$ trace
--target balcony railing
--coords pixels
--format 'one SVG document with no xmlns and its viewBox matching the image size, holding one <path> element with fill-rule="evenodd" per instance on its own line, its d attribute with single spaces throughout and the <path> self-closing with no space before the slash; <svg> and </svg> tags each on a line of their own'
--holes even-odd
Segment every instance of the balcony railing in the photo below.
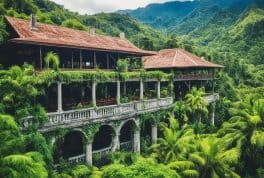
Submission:
<svg viewBox="0 0 264 178">
<path fill-rule="evenodd" d="M 61 126 L 65 128 L 76 127 L 92 122 L 100 122 L 101 119 L 120 119 L 126 115 L 133 115 L 142 113 L 148 111 L 148 112 L 155 111 L 162 109 L 166 109 L 172 107 L 173 103 L 173 97 L 169 97 L 167 98 L 138 101 L 117 105 L 105 106 L 94 108 L 79 109 L 75 110 L 59 112 L 51 113 L 48 114 L 48 122 L 39 130 L 43 132 L 49 131 L 57 129 L 56 128 Z M 24 121 L 23 127 L 25 128 L 28 126 L 29 122 L 32 117 L 27 117 Z"/>
<path fill-rule="evenodd" d="M 80 154 L 82 155 L 78 155 L 73 157 L 68 158 L 68 163 L 71 165 L 75 165 L 76 164 L 85 162 L 86 156 L 85 154 Z"/>
<path fill-rule="evenodd" d="M 93 156 L 94 158 L 94 156 L 98 156 L 101 157 L 106 155 L 111 152 L 112 148 L 112 146 L 109 146 L 109 147 L 97 150 L 96 150 L 92 152 Z"/>
<path fill-rule="evenodd" d="M 120 143 L 120 149 L 123 150 L 132 150 L 132 141 L 126 141 L 128 142 L 124 142 Z"/>
<path fill-rule="evenodd" d="M 220 98 L 218 93 L 214 93 L 214 94 L 202 97 L 205 99 L 203 100 L 206 100 L 209 104 L 217 101 L 220 99 L 218 98 Z"/>
<path fill-rule="evenodd" d="M 175 81 L 179 81 L 190 80 L 210 80 L 214 79 L 214 78 L 213 74 L 175 74 Z"/>
</svg>

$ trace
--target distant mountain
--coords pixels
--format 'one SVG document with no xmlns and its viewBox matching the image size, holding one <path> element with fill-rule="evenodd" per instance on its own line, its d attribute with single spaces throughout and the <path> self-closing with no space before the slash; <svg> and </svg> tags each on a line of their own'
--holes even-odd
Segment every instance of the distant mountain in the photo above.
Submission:
<svg viewBox="0 0 264 178">
<path fill-rule="evenodd" d="M 127 14 L 155 28 L 164 29 L 170 29 L 176 26 L 186 22 L 187 19 L 193 19 L 196 24 L 193 24 L 193 27 L 197 25 L 197 20 L 202 21 L 201 24 L 208 22 L 219 10 L 228 8 L 233 7 L 239 7 L 240 9 L 244 9 L 255 2 L 255 0 L 196 0 L 192 1 L 183 1 L 185 2 L 177 1 L 169 2 L 161 4 L 151 4 L 143 8 L 139 8 L 135 10 L 118 11 L 118 13 Z M 191 28 L 186 31 L 188 32 L 193 28 Z M 258 0 L 261 1 L 263 0 Z M 182 34 L 182 29 L 181 32 Z"/>
</svg>

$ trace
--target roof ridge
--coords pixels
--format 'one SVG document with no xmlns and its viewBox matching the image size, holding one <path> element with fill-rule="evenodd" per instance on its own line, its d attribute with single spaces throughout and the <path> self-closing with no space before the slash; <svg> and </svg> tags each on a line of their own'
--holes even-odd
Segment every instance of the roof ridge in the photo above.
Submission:
<svg viewBox="0 0 264 178">
<path fill-rule="evenodd" d="M 178 53 L 178 49 L 176 47 L 175 54 L 173 60 L 172 66 L 173 65 L 174 67 L 176 59 Z"/>
<path fill-rule="evenodd" d="M 191 56 L 190 58 L 188 54 L 190 52 L 187 52 L 187 54 L 181 51 L 181 53 L 185 55 L 186 57 L 187 55 L 187 57 L 194 65 L 198 65 L 192 58 L 191 60 Z"/>
</svg>

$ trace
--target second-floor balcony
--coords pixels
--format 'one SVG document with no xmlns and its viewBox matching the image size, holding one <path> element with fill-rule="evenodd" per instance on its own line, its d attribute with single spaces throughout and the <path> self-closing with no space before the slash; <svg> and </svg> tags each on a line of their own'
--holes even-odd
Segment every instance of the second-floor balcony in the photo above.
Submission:
<svg viewBox="0 0 264 178">
<path fill-rule="evenodd" d="M 203 96 L 204 100 L 208 102 L 208 104 L 213 103 L 219 100 L 220 98 L 219 93 L 212 93 L 214 94 L 204 96 L 204 98 Z"/>
<path fill-rule="evenodd" d="M 128 103 L 116 105 L 97 107 L 93 108 L 81 109 L 66 111 L 56 112 L 48 114 L 48 122 L 39 130 L 42 132 L 53 131 L 60 127 L 63 128 L 70 128 L 79 127 L 91 123 L 98 123 L 107 121 L 118 120 L 124 119 L 128 117 L 132 117 L 145 112 L 152 112 L 157 111 L 161 109 L 167 109 L 172 107 L 173 103 L 173 97 L 168 97 L 166 98 L 135 101 Z M 24 122 L 24 127 L 27 127 L 28 123 L 31 117 L 27 117 Z"/>
<path fill-rule="evenodd" d="M 206 74 L 202 74 L 196 73 L 198 74 L 175 74 L 175 78 L 174 76 L 175 81 L 181 81 L 196 80 L 212 80 L 214 79 L 214 75 L 211 73 Z"/>
</svg>

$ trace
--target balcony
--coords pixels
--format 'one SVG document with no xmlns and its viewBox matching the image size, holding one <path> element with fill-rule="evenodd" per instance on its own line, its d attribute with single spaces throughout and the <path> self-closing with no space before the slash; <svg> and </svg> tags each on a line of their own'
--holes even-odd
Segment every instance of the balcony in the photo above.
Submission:
<svg viewBox="0 0 264 178">
<path fill-rule="evenodd" d="M 213 74 L 175 74 L 175 81 L 181 81 L 196 80 L 213 80 L 214 78 Z"/>
<path fill-rule="evenodd" d="M 166 97 L 168 98 L 135 101 L 128 103 L 117 105 L 105 106 L 93 108 L 80 109 L 76 110 L 57 112 L 48 114 L 48 122 L 39 130 L 42 132 L 46 132 L 55 130 L 59 127 L 66 128 L 74 128 L 93 123 L 99 123 L 107 121 L 118 120 L 123 119 L 129 117 L 133 117 L 139 114 L 146 112 L 152 112 L 157 111 L 161 109 L 167 109 L 172 107 L 173 103 L 173 97 Z M 26 117 L 23 125 L 25 129 L 28 126 L 29 120 L 33 117 Z"/>
<path fill-rule="evenodd" d="M 206 96 L 203 97 L 205 101 L 206 101 L 210 104 L 211 103 L 213 103 L 219 100 L 220 99 L 219 94 L 220 93 L 214 93 L 214 94 Z"/>
</svg>

